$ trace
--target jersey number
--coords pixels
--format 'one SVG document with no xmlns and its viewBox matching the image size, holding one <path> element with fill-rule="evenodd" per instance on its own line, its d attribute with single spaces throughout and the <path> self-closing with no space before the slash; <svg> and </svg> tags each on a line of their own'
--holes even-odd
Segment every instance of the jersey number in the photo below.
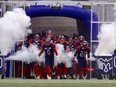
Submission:
<svg viewBox="0 0 116 87">
<path fill-rule="evenodd" d="M 82 52 L 80 53 L 80 57 L 86 57 L 86 53 Z"/>
<path fill-rule="evenodd" d="M 47 50 L 47 54 L 50 55 L 51 54 L 50 50 Z"/>
</svg>

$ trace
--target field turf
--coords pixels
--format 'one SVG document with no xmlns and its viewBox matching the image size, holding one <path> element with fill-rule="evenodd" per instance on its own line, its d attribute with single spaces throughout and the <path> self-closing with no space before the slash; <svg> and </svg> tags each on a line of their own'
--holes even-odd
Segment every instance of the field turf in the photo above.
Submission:
<svg viewBox="0 0 116 87">
<path fill-rule="evenodd" d="M 0 87 L 116 87 L 116 80 L 99 80 L 95 79 L 87 80 L 43 80 L 29 79 L 0 79 Z"/>
</svg>

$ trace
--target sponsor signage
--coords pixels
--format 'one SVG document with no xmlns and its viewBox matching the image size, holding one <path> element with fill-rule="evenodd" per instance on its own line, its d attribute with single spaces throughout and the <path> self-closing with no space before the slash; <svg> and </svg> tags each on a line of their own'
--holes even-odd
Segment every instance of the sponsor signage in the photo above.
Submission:
<svg viewBox="0 0 116 87">
<path fill-rule="evenodd" d="M 98 56 L 97 59 L 97 73 L 100 74 L 116 74 L 116 55 L 112 55 L 114 56 Z"/>
</svg>

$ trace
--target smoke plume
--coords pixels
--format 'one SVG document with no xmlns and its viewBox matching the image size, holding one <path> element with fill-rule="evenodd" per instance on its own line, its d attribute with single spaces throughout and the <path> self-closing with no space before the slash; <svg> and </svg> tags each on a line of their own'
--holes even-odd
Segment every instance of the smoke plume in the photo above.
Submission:
<svg viewBox="0 0 116 87">
<path fill-rule="evenodd" d="M 114 23 L 110 23 L 112 24 L 102 24 L 100 31 L 98 35 L 98 41 L 99 43 L 95 53 L 96 56 L 104 56 L 105 55 L 106 56 L 111 55 L 116 47 L 116 24 Z"/>
<path fill-rule="evenodd" d="M 0 18 L 0 50 L 2 55 L 6 55 L 7 53 L 11 51 L 11 49 L 15 44 L 17 40 L 23 40 L 23 39 L 25 36 L 27 32 L 27 28 L 29 27 L 31 23 L 30 22 L 31 20 L 29 19 L 31 18 L 26 15 L 24 10 L 20 8 L 16 8 L 12 11 L 7 11 L 4 15 L 4 17 Z"/>
</svg>

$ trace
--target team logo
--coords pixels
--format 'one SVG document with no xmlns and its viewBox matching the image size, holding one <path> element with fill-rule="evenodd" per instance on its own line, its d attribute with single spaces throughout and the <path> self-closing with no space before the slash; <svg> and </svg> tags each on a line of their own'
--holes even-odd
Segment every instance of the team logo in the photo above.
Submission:
<svg viewBox="0 0 116 87">
<path fill-rule="evenodd" d="M 113 68 L 112 65 L 112 58 L 99 58 L 97 61 L 98 65 L 98 69 L 101 69 L 102 70 L 106 73 L 112 69 Z"/>
</svg>

